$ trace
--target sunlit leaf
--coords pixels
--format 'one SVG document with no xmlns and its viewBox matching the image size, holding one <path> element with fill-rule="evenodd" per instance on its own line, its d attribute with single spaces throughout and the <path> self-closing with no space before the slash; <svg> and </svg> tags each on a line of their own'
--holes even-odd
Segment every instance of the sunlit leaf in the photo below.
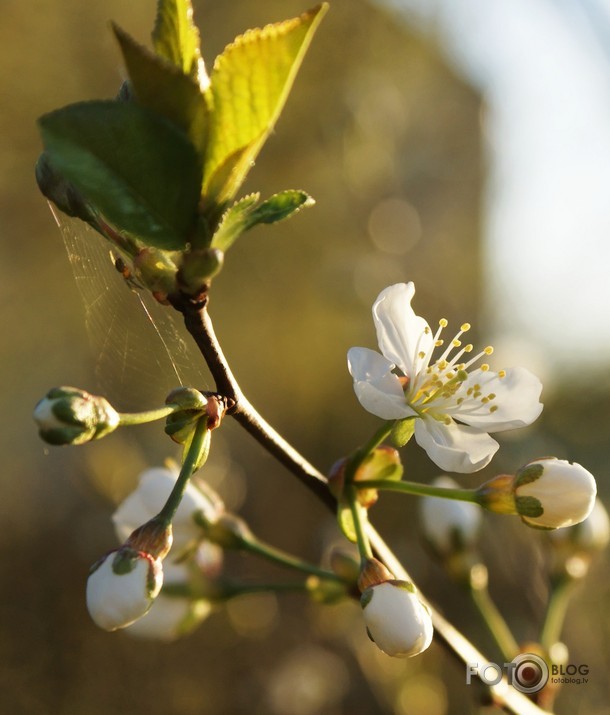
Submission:
<svg viewBox="0 0 610 715">
<path fill-rule="evenodd" d="M 144 242 L 162 249 L 182 249 L 188 241 L 196 219 L 201 173 L 200 162 L 195 149 L 183 133 L 166 120 L 133 103 L 96 101 L 70 105 L 44 116 L 39 120 L 44 143 L 52 165 L 84 195 L 89 202 L 120 230 L 137 235 Z"/>
<path fill-rule="evenodd" d="M 202 153 L 205 143 L 206 107 L 204 98 L 197 83 L 180 69 L 163 58 L 153 53 L 138 43 L 118 26 L 113 25 L 114 32 L 119 42 L 129 77 L 132 91 L 137 101 L 143 106 L 167 118 L 185 131 L 196 148 Z"/>
<path fill-rule="evenodd" d="M 252 194 L 238 201 L 226 211 L 211 243 L 212 247 L 226 251 L 238 237 L 242 233 L 261 223 L 271 224 L 286 219 L 305 206 L 312 206 L 315 202 L 309 195 L 302 191 L 289 190 L 276 194 L 257 206 L 259 194 Z"/>
<path fill-rule="evenodd" d="M 189 75 L 203 87 L 207 86 L 204 67 L 201 59 L 199 31 L 193 21 L 192 6 L 190 0 L 158 0 L 155 26 L 152 35 L 153 45 L 156 53 L 180 69 L 184 74 Z"/>
<path fill-rule="evenodd" d="M 211 110 L 209 144 L 204 167 L 203 193 L 219 204 L 229 201 L 239 188 L 280 113 L 312 37 L 327 8 L 325 3 L 296 18 L 259 29 L 250 30 L 230 44 L 216 60 L 208 93 Z"/>
<path fill-rule="evenodd" d="M 229 248 L 240 234 L 247 229 L 248 221 L 248 215 L 254 208 L 259 199 L 260 194 L 256 193 L 247 196 L 238 201 L 226 211 L 219 226 L 212 240 L 211 247 L 225 251 Z"/>
</svg>

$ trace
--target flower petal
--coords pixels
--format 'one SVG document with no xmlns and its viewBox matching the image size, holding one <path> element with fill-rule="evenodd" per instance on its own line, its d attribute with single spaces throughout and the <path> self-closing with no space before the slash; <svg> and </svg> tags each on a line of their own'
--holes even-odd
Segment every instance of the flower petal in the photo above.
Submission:
<svg viewBox="0 0 610 715">
<path fill-rule="evenodd" d="M 447 471 L 463 473 L 470 473 L 480 470 L 488 464 L 499 447 L 498 443 L 487 434 L 471 427 L 454 423 L 448 424 L 425 417 L 415 421 L 415 438 L 417 442 L 426 452 L 432 461 L 442 469 Z"/>
<path fill-rule="evenodd" d="M 474 370 L 468 377 L 456 394 L 456 398 L 464 396 L 464 402 L 454 408 L 447 410 L 447 414 L 468 425 L 490 432 L 498 432 L 525 426 L 531 424 L 541 413 L 543 406 L 539 399 L 542 389 L 541 381 L 527 369 L 520 367 L 506 369 L 504 377 L 492 371 Z M 490 394 L 496 395 L 491 401 L 484 403 L 477 399 L 467 397 L 467 390 L 476 385 L 483 398 Z M 496 406 L 495 412 L 490 411 L 490 406 Z"/>
<path fill-rule="evenodd" d="M 402 387 L 398 378 L 392 371 L 394 364 L 375 351 L 365 348 L 351 348 L 348 352 L 348 366 L 350 373 L 354 379 L 354 390 L 359 401 L 366 410 L 384 419 L 400 419 L 417 414 L 407 405 Z"/>
<path fill-rule="evenodd" d="M 414 284 L 410 282 L 390 286 L 382 291 L 373 305 L 373 314 L 379 347 L 384 356 L 402 370 L 406 376 L 413 378 L 420 368 L 421 359 L 418 355 L 421 351 L 426 353 L 433 343 L 433 337 L 427 322 L 421 317 L 415 314 L 410 304 L 415 292 Z"/>
</svg>

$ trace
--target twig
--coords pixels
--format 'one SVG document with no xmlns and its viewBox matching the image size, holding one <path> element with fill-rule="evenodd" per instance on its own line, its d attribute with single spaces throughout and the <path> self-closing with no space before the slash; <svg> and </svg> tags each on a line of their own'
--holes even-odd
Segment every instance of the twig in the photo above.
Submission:
<svg viewBox="0 0 610 715">
<path fill-rule="evenodd" d="M 336 509 L 336 501 L 326 486 L 326 477 L 312 465 L 264 420 L 243 394 L 230 368 L 215 334 L 205 301 L 195 302 L 181 295 L 171 298 L 172 306 L 183 315 L 186 327 L 193 338 L 206 362 L 216 384 L 216 390 L 235 402 L 229 413 L 272 455 L 287 468 L 334 513 Z M 462 662 L 483 664 L 489 661 L 420 594 L 420 599 L 430 608 L 435 629 L 439 636 Z M 531 702 L 526 696 L 513 688 L 503 679 L 499 684 L 489 687 L 496 704 L 514 715 L 543 715 L 544 711 Z M 375 529 L 369 525 L 368 534 L 371 544 L 376 552 L 397 578 L 412 581 L 403 566 Z"/>
</svg>

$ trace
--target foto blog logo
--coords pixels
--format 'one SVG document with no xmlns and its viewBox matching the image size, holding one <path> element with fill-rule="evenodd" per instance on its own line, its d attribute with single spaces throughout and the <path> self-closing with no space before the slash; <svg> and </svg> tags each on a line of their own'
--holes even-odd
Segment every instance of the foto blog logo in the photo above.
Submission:
<svg viewBox="0 0 610 715">
<path fill-rule="evenodd" d="M 524 653 L 517 656 L 511 661 L 502 665 L 491 662 L 485 663 L 466 663 L 466 683 L 470 686 L 473 676 L 477 677 L 486 685 L 498 685 L 504 676 L 516 690 L 526 694 L 538 692 L 545 686 L 549 679 L 549 668 L 546 662 L 538 656 L 530 653 Z"/>
</svg>

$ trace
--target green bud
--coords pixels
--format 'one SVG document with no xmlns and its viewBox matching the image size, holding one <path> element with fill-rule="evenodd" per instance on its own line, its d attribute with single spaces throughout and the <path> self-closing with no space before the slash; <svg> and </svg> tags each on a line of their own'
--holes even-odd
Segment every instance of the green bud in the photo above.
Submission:
<svg viewBox="0 0 610 715">
<path fill-rule="evenodd" d="M 167 296 L 175 292 L 176 288 L 176 281 L 177 267 L 173 259 L 174 253 L 151 247 L 145 247 L 138 251 L 133 260 L 133 267 L 135 273 L 152 293 L 157 300 L 163 304 L 167 304 Z"/>
<path fill-rule="evenodd" d="M 119 415 L 105 398 L 92 395 L 82 390 L 70 387 L 54 388 L 36 405 L 33 416 L 38 425 L 41 438 L 52 445 L 80 444 L 99 439 L 113 431 L 119 424 L 120 419 Z"/>
<path fill-rule="evenodd" d="M 178 280 L 181 290 L 188 295 L 193 296 L 197 296 L 206 292 L 212 278 L 218 274 L 222 268 L 224 260 L 224 253 L 220 249 L 214 248 L 201 248 L 183 254 L 182 261 L 178 275 Z"/>
</svg>

